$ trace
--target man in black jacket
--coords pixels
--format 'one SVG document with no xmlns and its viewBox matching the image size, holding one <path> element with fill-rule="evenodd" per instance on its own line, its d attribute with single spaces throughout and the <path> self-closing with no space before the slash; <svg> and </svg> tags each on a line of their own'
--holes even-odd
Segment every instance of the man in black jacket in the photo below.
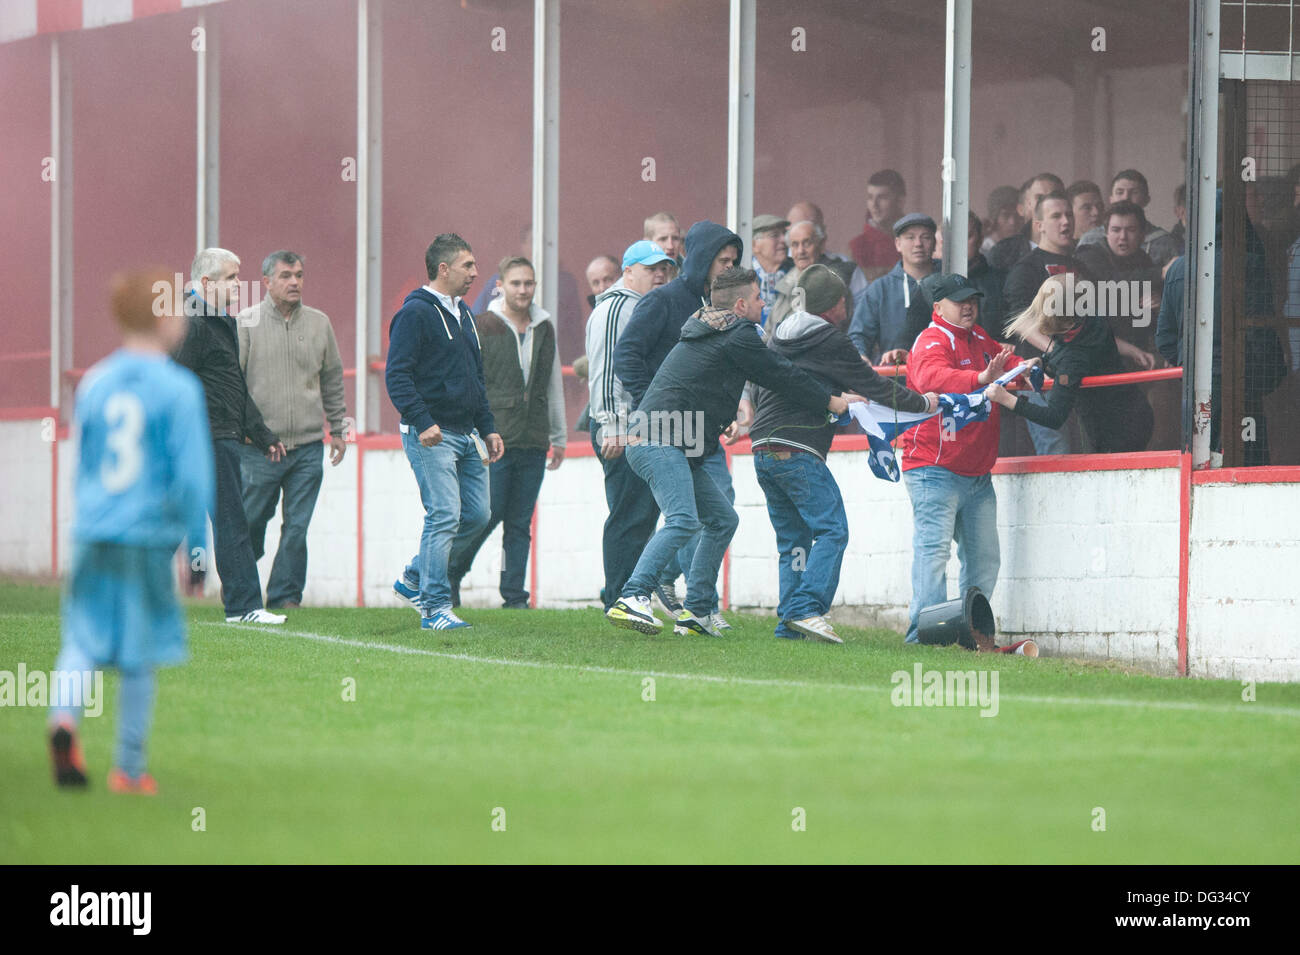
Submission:
<svg viewBox="0 0 1300 955">
<path fill-rule="evenodd" d="M 260 581 L 243 503 L 240 447 L 246 438 L 275 463 L 287 453 L 279 437 L 270 431 L 249 392 L 240 364 L 237 330 L 230 311 L 238 306 L 240 259 L 226 249 L 210 248 L 199 252 L 191 266 L 192 290 L 184 302 L 189 322 L 187 334 L 174 358 L 195 373 L 203 384 L 213 445 L 216 489 L 215 511 L 212 515 L 217 573 L 221 580 L 223 601 L 227 623 L 283 624 L 286 617 L 263 610 Z"/>
<path fill-rule="evenodd" d="M 1141 242 L 1148 224 L 1141 206 L 1126 200 L 1111 204 L 1102 217 L 1105 238 L 1104 242 L 1078 246 L 1075 253 L 1077 260 L 1100 282 L 1112 282 L 1115 288 L 1125 287 L 1125 294 L 1114 296 L 1124 307 L 1106 316 L 1115 335 L 1149 351 L 1154 349 L 1155 325 L 1152 314 L 1158 312 L 1163 280 L 1162 271 L 1142 247 Z"/>
<path fill-rule="evenodd" d="M 765 495 L 780 554 L 777 637 L 802 637 L 842 644 L 826 617 L 837 589 L 843 554 L 848 542 L 847 517 L 838 486 L 825 461 L 835 430 L 821 410 L 811 410 L 782 393 L 761 386 L 755 388 L 755 418 L 751 430 L 756 476 Z M 813 264 L 801 274 L 796 285 L 807 310 L 793 313 L 772 334 L 768 347 L 827 387 L 855 393 L 902 412 L 937 411 L 937 395 L 919 395 L 892 379 L 882 378 L 860 358 L 845 331 L 847 287 L 837 274 L 823 265 Z"/>
<path fill-rule="evenodd" d="M 1003 290 L 1003 302 L 1008 323 L 1030 306 L 1047 276 L 1072 272 L 1081 279 L 1091 282 L 1096 279 L 1075 256 L 1074 228 L 1072 203 L 1063 191 L 1053 191 L 1039 197 L 1033 209 L 1033 227 L 1038 236 L 1038 245 L 1022 257 L 1009 271 Z M 1028 420 L 1028 430 L 1036 455 L 1069 454 L 1071 449 L 1069 435 Z M 1031 346 L 1022 344 L 1016 353 L 1027 358 L 1040 357 L 1041 353 Z M 1046 407 L 1046 398 L 1040 395 L 1026 396 L 1029 402 Z"/>
<path fill-rule="evenodd" d="M 996 243 L 987 255 L 990 266 L 1008 273 L 1020 259 L 1039 245 L 1039 229 L 1035 219 L 1035 212 L 1040 197 L 1052 192 L 1064 192 L 1065 186 L 1061 178 L 1051 173 L 1041 173 L 1021 185 L 1018 211 L 1026 223 L 1021 231 Z"/>
<path fill-rule="evenodd" d="M 704 219 L 691 225 L 685 240 L 685 258 L 679 276 L 665 285 L 653 289 L 638 302 L 625 330 L 619 337 L 614 353 L 614 371 L 635 407 L 645 393 L 664 360 L 680 339 L 684 324 L 701 306 L 708 306 L 710 285 L 718 275 L 742 261 L 743 243 L 738 235 L 719 224 Z M 682 552 L 665 565 L 663 578 L 655 591 L 665 609 L 674 616 L 683 608 L 675 590 L 675 579 L 691 565 L 697 538 L 684 541 Z M 735 494 L 724 453 L 716 441 L 708 447 L 701 465 L 730 502 L 734 502 Z M 715 585 L 709 616 L 714 626 L 729 630 L 729 626 L 718 610 L 718 599 Z M 611 600 L 617 595 L 607 593 L 605 599 Z"/>
<path fill-rule="evenodd" d="M 760 321 L 763 304 L 755 271 L 732 267 L 714 278 L 711 291 L 713 306 L 699 309 L 684 324 L 680 341 L 666 358 L 637 408 L 629 429 L 627 464 L 650 485 L 666 523 L 647 544 L 621 596 L 605 614 L 616 626 L 657 634 L 664 624 L 651 612 L 649 600 L 665 566 L 697 530 L 701 535 L 688 570 L 685 606 L 675 617 L 675 631 L 719 635 L 708 619 L 713 588 L 724 553 L 738 524 L 734 508 L 701 465 L 706 448 L 715 447 L 721 434 L 733 427 L 740 396 L 747 380 L 777 390 L 810 411 L 842 413 L 848 408 L 845 397 L 832 396 L 826 387 L 766 347 L 754 322 Z"/>
</svg>

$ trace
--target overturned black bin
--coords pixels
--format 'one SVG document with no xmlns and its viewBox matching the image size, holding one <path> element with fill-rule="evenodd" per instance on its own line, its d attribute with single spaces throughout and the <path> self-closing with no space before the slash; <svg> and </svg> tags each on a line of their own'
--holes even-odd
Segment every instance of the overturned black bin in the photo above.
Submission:
<svg viewBox="0 0 1300 955">
<path fill-rule="evenodd" d="M 996 632 L 996 625 L 989 601 L 977 587 L 969 587 L 963 597 L 924 608 L 919 612 L 917 624 L 919 642 L 928 645 L 949 645 L 956 643 L 970 650 L 977 650 L 976 631 L 992 645 Z"/>
</svg>

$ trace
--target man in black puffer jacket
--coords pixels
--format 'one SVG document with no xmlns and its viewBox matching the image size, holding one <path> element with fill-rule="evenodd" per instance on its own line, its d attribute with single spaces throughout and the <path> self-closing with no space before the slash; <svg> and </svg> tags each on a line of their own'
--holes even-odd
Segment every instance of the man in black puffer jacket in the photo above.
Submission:
<svg viewBox="0 0 1300 955">
<path fill-rule="evenodd" d="M 778 545 L 780 590 L 776 636 L 797 639 L 801 636 L 841 644 L 826 616 L 837 590 L 843 554 L 848 542 L 848 520 L 838 486 L 825 461 L 836 429 L 820 410 L 811 410 L 786 395 L 761 386 L 755 388 L 755 417 L 751 430 L 756 476 L 764 492 Z M 897 378 L 883 378 L 861 359 L 844 329 L 849 317 L 845 306 L 847 287 L 835 272 L 816 263 L 799 275 L 795 297 L 803 299 L 805 310 L 790 314 L 772 335 L 769 348 L 828 387 L 853 392 L 901 412 L 937 411 L 937 395 L 920 395 L 904 387 Z"/>
<path fill-rule="evenodd" d="M 665 566 L 696 531 L 701 535 L 688 571 L 685 607 L 676 616 L 674 630 L 717 636 L 717 628 L 708 621 L 713 588 L 724 553 L 738 524 L 735 510 L 702 465 L 706 450 L 715 447 L 723 431 L 733 431 L 740 396 L 747 380 L 778 391 L 810 412 L 845 412 L 848 402 L 765 346 L 756 325 L 764 308 L 755 271 L 730 267 L 713 280 L 711 307 L 701 308 L 685 322 L 680 341 L 664 361 L 631 419 L 626 457 L 629 465 L 650 486 L 666 523 L 647 544 L 620 597 L 606 613 L 614 625 L 654 634 L 664 626 L 650 610 L 649 598 Z"/>
</svg>

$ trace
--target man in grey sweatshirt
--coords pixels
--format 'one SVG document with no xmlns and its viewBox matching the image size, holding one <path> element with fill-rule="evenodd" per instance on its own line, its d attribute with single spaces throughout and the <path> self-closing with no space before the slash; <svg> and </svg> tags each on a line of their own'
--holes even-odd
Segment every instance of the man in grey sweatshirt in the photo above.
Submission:
<svg viewBox="0 0 1300 955">
<path fill-rule="evenodd" d="M 283 498 L 282 533 L 265 592 L 267 608 L 297 607 L 302 601 L 307 565 L 307 533 L 323 478 L 323 424 L 328 418 L 332 464 L 337 466 L 344 457 L 346 420 L 342 362 L 330 321 L 323 312 L 302 304 L 303 258 L 287 249 L 271 253 L 263 262 L 264 296 L 260 304 L 243 309 L 236 318 L 241 367 L 250 393 L 270 427 L 280 436 L 288 453 L 276 463 L 245 444 L 241 461 L 244 505 L 255 559 L 263 557 L 266 527 Z"/>
</svg>

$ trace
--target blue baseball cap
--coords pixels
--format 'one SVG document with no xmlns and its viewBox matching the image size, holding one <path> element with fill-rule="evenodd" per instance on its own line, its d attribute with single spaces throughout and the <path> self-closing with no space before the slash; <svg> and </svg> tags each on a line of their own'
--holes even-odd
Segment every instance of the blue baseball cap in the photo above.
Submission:
<svg viewBox="0 0 1300 955">
<path fill-rule="evenodd" d="M 649 266 L 653 266 L 663 262 L 676 262 L 673 258 L 665 253 L 659 245 L 650 240 L 643 239 L 634 243 L 625 250 L 621 266 L 625 269 L 638 264 Z"/>
</svg>

